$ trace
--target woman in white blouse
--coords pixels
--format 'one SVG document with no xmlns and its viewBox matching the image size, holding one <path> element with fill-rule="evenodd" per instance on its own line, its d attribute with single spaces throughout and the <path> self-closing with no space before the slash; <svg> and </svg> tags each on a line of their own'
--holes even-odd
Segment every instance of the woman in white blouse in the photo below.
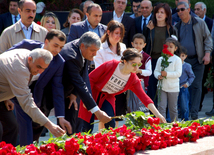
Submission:
<svg viewBox="0 0 214 155">
<path fill-rule="evenodd" d="M 107 30 L 105 34 L 103 35 L 101 39 L 102 43 L 101 47 L 97 52 L 96 56 L 94 57 L 95 67 L 96 68 L 105 62 L 113 59 L 120 60 L 123 52 L 126 48 L 126 45 L 122 43 L 125 31 L 123 24 L 118 22 L 114 20 L 113 20 L 109 22 L 107 26 Z"/>
<path fill-rule="evenodd" d="M 117 21 L 113 20 L 108 23 L 106 33 L 102 36 L 101 40 L 102 44 L 100 49 L 98 50 L 96 55 L 94 58 L 95 68 L 96 68 L 103 64 L 104 62 L 109 61 L 114 59 L 120 61 L 122 56 L 122 53 L 126 50 L 126 46 L 122 41 L 125 33 L 125 29 L 123 24 Z M 116 116 L 118 116 L 126 114 L 126 94 L 122 93 L 122 94 L 115 96 L 116 98 L 116 102 L 115 100 L 116 106 Z M 104 125 L 100 123 L 99 126 L 99 130 L 105 127 L 104 126 Z M 118 121 L 121 121 L 118 119 L 116 119 L 116 127 L 118 127 Z"/>
</svg>

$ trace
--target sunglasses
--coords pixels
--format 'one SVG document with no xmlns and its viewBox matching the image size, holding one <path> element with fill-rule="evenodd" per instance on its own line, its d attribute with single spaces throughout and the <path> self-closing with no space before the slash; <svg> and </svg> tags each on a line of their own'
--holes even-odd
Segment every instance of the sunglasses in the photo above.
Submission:
<svg viewBox="0 0 214 155">
<path fill-rule="evenodd" d="M 176 12 L 184 11 L 186 8 L 179 8 L 181 9 L 176 9 Z"/>
<path fill-rule="evenodd" d="M 142 63 L 136 64 L 138 63 L 131 63 L 132 67 L 137 67 L 135 66 L 141 67 L 142 65 Z"/>
</svg>

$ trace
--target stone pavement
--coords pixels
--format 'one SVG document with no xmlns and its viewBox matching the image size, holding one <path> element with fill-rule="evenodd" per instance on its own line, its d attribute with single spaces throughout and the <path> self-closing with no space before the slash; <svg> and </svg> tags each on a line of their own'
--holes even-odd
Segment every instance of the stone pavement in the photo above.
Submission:
<svg viewBox="0 0 214 155">
<path fill-rule="evenodd" d="M 199 118 L 203 118 L 205 117 L 209 118 L 207 117 L 209 116 L 205 115 L 205 112 L 210 111 L 212 109 L 213 101 L 212 92 L 209 92 L 209 93 L 205 95 L 205 98 L 203 102 L 203 106 L 201 111 L 199 113 Z M 48 134 L 47 132 L 45 137 L 40 137 L 39 141 L 40 140 L 41 141 L 48 140 L 49 138 L 49 132 Z M 56 123 L 56 118 L 53 113 L 52 115 L 51 113 L 51 117 L 50 115 L 49 118 L 52 122 Z M 93 133 L 98 132 L 98 123 L 94 125 L 94 128 Z M 119 126 L 122 126 L 124 123 L 124 121 L 120 121 L 119 124 Z"/>
</svg>

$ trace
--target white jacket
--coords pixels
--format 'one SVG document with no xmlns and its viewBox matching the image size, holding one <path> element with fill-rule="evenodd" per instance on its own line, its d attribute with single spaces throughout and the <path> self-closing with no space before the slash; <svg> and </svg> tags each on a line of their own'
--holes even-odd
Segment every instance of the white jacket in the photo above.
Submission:
<svg viewBox="0 0 214 155">
<path fill-rule="evenodd" d="M 126 45 L 125 44 L 120 42 L 121 53 L 120 53 L 121 55 L 120 56 L 112 52 L 108 45 L 107 41 L 103 42 L 105 43 L 102 43 L 101 47 L 97 52 L 96 56 L 94 58 L 95 68 L 99 67 L 102 64 L 107 61 L 113 60 L 114 59 L 120 61 L 121 57 L 123 53 L 126 49 Z"/>
<path fill-rule="evenodd" d="M 180 91 L 179 84 L 179 77 L 181 76 L 182 72 L 182 62 L 180 58 L 178 56 L 174 55 L 167 60 L 170 62 L 171 62 L 167 68 L 165 68 L 165 70 L 167 73 L 167 74 L 166 78 L 163 78 L 162 86 L 162 90 L 166 92 L 178 92 Z M 158 76 L 161 75 L 161 62 L 163 58 L 164 57 L 160 57 L 157 62 L 154 72 L 154 77 L 158 79 Z"/>
</svg>

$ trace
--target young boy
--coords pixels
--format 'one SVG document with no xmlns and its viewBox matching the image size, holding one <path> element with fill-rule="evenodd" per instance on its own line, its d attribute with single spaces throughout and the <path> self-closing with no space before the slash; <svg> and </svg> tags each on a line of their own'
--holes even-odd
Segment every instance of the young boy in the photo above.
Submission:
<svg viewBox="0 0 214 155">
<path fill-rule="evenodd" d="M 139 33 L 138 33 L 134 35 L 133 38 L 132 46 L 138 50 L 142 55 L 142 58 L 143 56 L 141 63 L 142 61 L 142 66 L 137 70 L 137 74 L 139 78 L 143 80 L 144 82 L 145 91 L 147 91 L 148 84 L 149 78 L 149 77 L 152 73 L 151 64 L 151 58 L 148 54 L 143 51 L 143 49 L 146 45 L 146 40 L 143 34 Z"/>
<path fill-rule="evenodd" d="M 148 85 L 149 77 L 152 73 L 151 64 L 151 58 L 148 54 L 143 51 L 144 46 L 145 48 L 146 42 L 144 35 L 140 33 L 138 33 L 134 35 L 133 38 L 132 46 L 138 50 L 142 55 L 142 61 L 141 59 L 142 65 L 137 71 L 137 75 L 141 81 L 142 87 L 143 87 L 146 92 L 147 90 Z M 140 110 L 147 114 L 148 114 L 149 110 L 145 107 L 133 92 L 129 91 L 127 96 L 128 100 L 128 112 L 137 111 L 135 110 Z M 140 106 L 135 106 L 138 105 Z"/>
<path fill-rule="evenodd" d="M 180 107 L 181 120 L 187 121 L 189 116 L 189 93 L 188 88 L 192 83 L 195 77 L 194 73 L 193 72 L 190 64 L 183 61 L 187 58 L 187 51 L 185 47 L 181 47 L 181 51 L 179 55 L 182 61 L 182 74 L 179 79 L 180 79 L 180 90 L 178 98 L 178 104 Z"/>
</svg>

